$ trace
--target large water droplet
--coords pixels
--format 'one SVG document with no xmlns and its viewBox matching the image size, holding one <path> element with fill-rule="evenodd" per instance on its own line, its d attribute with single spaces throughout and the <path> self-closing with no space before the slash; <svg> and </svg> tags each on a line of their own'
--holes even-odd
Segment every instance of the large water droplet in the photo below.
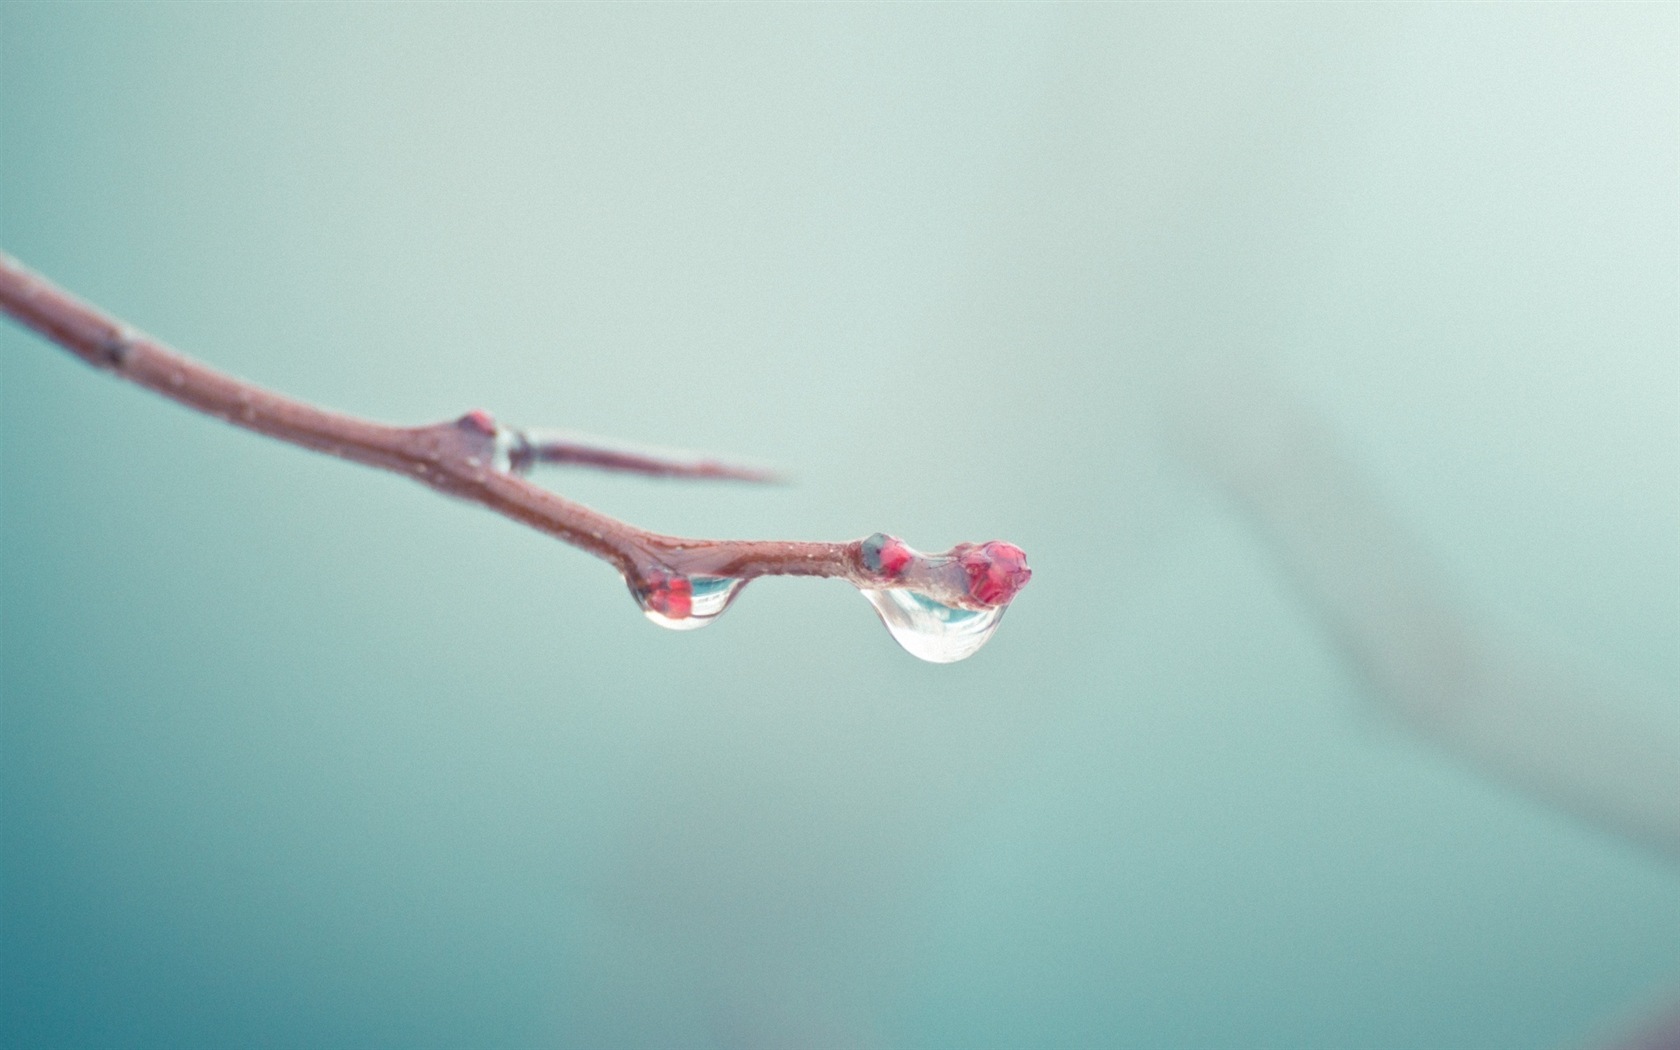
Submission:
<svg viewBox="0 0 1680 1050">
<path fill-rule="evenodd" d="M 964 659 L 980 649 L 993 636 L 1007 606 L 973 609 L 946 604 L 920 592 L 906 588 L 876 589 L 860 588 L 861 592 L 875 608 L 894 639 L 908 652 L 923 660 L 936 663 L 950 663 Z"/>
<path fill-rule="evenodd" d="M 637 584 L 631 584 L 632 593 L 650 621 L 662 627 L 674 630 L 694 630 L 713 622 L 732 602 L 747 581 L 738 578 L 715 576 L 687 576 L 655 572 Z"/>
</svg>

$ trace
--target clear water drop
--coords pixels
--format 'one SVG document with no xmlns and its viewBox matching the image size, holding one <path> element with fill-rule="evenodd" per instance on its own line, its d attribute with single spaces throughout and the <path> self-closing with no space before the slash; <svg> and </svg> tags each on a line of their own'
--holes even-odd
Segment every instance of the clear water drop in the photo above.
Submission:
<svg viewBox="0 0 1680 1050">
<path fill-rule="evenodd" d="M 521 459 L 524 442 L 521 436 L 514 430 L 498 425 L 493 435 L 490 456 L 490 464 L 493 470 L 503 473 L 524 473 L 528 471 L 529 464 L 528 459 Z"/>
<path fill-rule="evenodd" d="M 737 578 L 717 576 L 690 576 L 656 573 L 630 588 L 646 616 L 653 623 L 670 630 L 693 630 L 707 625 L 719 617 L 733 601 L 747 581 Z"/>
<path fill-rule="evenodd" d="M 977 651 L 993 636 L 1007 606 L 973 609 L 946 604 L 918 591 L 906 588 L 877 589 L 860 588 L 861 593 L 873 605 L 892 636 L 906 651 L 923 660 L 935 663 L 951 663 L 964 659 Z"/>
</svg>

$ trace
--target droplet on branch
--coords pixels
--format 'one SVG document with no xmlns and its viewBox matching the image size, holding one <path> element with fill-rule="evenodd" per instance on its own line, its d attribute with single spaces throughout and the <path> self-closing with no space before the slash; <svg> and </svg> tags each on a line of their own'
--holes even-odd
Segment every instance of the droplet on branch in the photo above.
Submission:
<svg viewBox="0 0 1680 1050">
<path fill-rule="evenodd" d="M 690 576 L 661 569 L 650 569 L 630 584 L 631 593 L 652 623 L 673 630 L 694 630 L 711 623 L 727 609 L 747 581 L 735 578 L 716 576 Z"/>
</svg>

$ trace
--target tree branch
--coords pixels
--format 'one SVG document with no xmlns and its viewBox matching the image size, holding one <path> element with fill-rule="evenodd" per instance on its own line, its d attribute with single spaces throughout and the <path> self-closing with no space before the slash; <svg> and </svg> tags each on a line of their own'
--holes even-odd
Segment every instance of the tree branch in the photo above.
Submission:
<svg viewBox="0 0 1680 1050">
<path fill-rule="evenodd" d="M 568 500 L 519 476 L 536 463 L 576 463 L 616 470 L 675 477 L 771 480 L 771 475 L 701 459 L 685 460 L 604 448 L 543 431 L 521 431 L 499 423 L 478 409 L 454 420 L 415 427 L 392 426 L 325 410 L 256 386 L 207 367 L 80 300 L 0 252 L 0 309 L 82 360 L 196 410 L 257 433 L 412 478 L 453 497 L 469 500 L 580 548 L 616 566 L 644 607 L 672 626 L 701 613 L 694 608 L 695 580 L 744 580 L 773 575 L 839 577 L 869 593 L 905 589 L 955 610 L 1002 610 L 1031 576 L 1021 551 L 1007 543 L 961 544 L 942 554 L 921 554 L 884 533 L 853 542 L 733 541 L 672 537 L 644 530 Z"/>
</svg>

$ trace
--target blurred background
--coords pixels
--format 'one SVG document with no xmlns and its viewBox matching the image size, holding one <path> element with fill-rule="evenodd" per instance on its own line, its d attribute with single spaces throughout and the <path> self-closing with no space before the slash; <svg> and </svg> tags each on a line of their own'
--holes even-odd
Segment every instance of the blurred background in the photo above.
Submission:
<svg viewBox="0 0 1680 1050">
<path fill-rule="evenodd" d="M 601 7 L 13 5 L 0 6 L 0 246 L 43 274 L 211 365 L 317 403 L 392 422 L 432 422 L 480 405 L 505 418 L 774 464 L 798 484 L 761 490 L 561 473 L 546 480 L 594 507 L 664 533 L 843 540 L 886 529 L 927 550 L 998 537 L 1025 547 L 1036 574 L 989 647 L 962 665 L 926 666 L 897 649 L 861 598 L 837 581 L 760 580 L 709 630 L 679 635 L 649 626 L 608 566 L 420 486 L 243 433 L 98 374 L 8 322 L 0 329 L 0 1041 L 15 1046 L 1559 1047 L 1584 1045 L 1680 991 L 1680 864 L 1491 778 L 1390 717 L 1251 522 L 1163 436 L 1184 390 L 1264 373 L 1318 417 L 1473 622 L 1644 688 L 1680 712 L 1680 15 L 1654 6 Z"/>
</svg>

